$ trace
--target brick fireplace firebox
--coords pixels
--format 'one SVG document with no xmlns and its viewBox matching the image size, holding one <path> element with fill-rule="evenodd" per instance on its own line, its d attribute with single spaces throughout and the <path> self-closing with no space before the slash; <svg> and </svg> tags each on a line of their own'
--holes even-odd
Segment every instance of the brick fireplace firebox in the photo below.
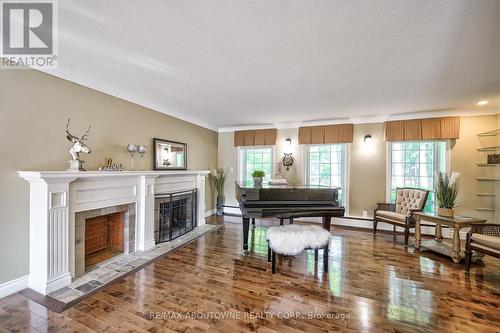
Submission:
<svg viewBox="0 0 500 333">
<path fill-rule="evenodd" d="M 91 267 L 124 251 L 124 212 L 120 212 L 91 218 L 85 220 L 85 270 L 87 271 Z"/>
<path fill-rule="evenodd" d="M 136 223 L 135 212 L 135 204 L 130 204 L 79 212 L 75 215 L 75 277 L 79 277 L 87 271 L 91 270 L 95 265 L 121 253 L 130 253 L 135 251 L 135 227 Z"/>
</svg>

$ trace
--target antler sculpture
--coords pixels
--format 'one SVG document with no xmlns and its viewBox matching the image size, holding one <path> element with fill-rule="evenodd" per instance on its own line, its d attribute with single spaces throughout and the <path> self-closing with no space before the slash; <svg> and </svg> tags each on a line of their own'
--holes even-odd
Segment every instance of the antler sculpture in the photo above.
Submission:
<svg viewBox="0 0 500 333">
<path fill-rule="evenodd" d="M 83 161 L 79 159 L 79 154 L 82 153 L 87 154 L 91 153 L 91 149 L 86 146 L 83 142 L 88 139 L 88 134 L 90 130 L 90 125 L 88 128 L 80 138 L 71 134 L 69 131 L 70 118 L 69 117 L 66 126 L 66 136 L 68 140 L 73 144 L 69 151 L 72 157 L 72 161 L 70 161 L 71 167 L 70 169 L 73 170 L 78 169 L 78 171 L 85 171 L 83 167 Z M 72 162 L 77 161 L 79 162 Z"/>
</svg>

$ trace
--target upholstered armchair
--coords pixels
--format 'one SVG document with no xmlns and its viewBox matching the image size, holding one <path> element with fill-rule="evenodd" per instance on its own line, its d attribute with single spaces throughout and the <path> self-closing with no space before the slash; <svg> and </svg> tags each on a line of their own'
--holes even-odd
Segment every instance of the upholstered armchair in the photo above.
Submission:
<svg viewBox="0 0 500 333">
<path fill-rule="evenodd" d="M 405 245 L 408 245 L 409 233 L 409 229 L 415 227 L 415 221 L 412 216 L 413 212 L 423 211 L 428 197 L 429 191 L 420 189 L 410 188 L 397 188 L 396 193 L 396 200 L 395 204 L 387 203 L 378 203 L 374 212 L 373 225 L 373 233 L 376 234 L 378 221 L 390 224 L 396 227 L 404 227 Z"/>
<path fill-rule="evenodd" d="M 466 272 L 470 271 L 472 260 L 472 251 L 490 255 L 495 257 L 500 258 L 500 225 L 496 224 L 473 224 L 470 230 L 467 234 L 466 240 L 465 261 L 465 268 Z"/>
</svg>

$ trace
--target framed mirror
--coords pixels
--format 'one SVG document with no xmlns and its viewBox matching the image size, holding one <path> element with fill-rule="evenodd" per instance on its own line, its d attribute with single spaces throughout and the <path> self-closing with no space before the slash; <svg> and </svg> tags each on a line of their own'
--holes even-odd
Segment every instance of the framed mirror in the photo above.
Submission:
<svg viewBox="0 0 500 333">
<path fill-rule="evenodd" d="M 154 155 L 154 170 L 187 170 L 187 144 L 183 143 L 155 138 L 153 139 Z"/>
</svg>

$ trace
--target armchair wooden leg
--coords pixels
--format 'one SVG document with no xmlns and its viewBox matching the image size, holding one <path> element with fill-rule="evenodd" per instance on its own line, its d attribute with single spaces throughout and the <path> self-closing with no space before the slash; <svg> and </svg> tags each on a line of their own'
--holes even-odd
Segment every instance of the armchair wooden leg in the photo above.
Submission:
<svg viewBox="0 0 500 333">
<path fill-rule="evenodd" d="M 314 249 L 314 257 L 315 255 L 314 259 L 316 263 L 318 260 L 318 249 Z"/>
<path fill-rule="evenodd" d="M 290 218 L 289 219 L 289 223 L 291 226 L 294 222 L 294 218 L 292 217 Z"/>
<path fill-rule="evenodd" d="M 469 273 L 471 267 L 472 257 L 472 251 L 470 250 L 466 250 L 465 253 L 465 272 L 468 273 Z"/>
<path fill-rule="evenodd" d="M 407 246 L 409 241 L 409 228 L 405 228 L 404 234 L 405 240 L 405 246 Z"/>
<path fill-rule="evenodd" d="M 252 218 L 252 222 L 251 220 L 252 226 L 255 226 L 255 218 Z"/>
<path fill-rule="evenodd" d="M 324 270 L 324 272 L 328 272 L 328 264 L 329 260 L 328 256 L 329 250 L 329 244 L 327 243 L 324 248 L 323 258 L 324 260 L 323 264 Z"/>
<path fill-rule="evenodd" d="M 471 244 L 472 240 L 471 238 L 472 234 L 473 233 L 469 232 L 466 237 L 465 254 L 465 272 L 468 273 L 469 273 L 471 267 L 472 257 L 472 253 Z"/>
<path fill-rule="evenodd" d="M 284 218 L 280 218 L 280 226 L 283 226 L 284 222 Z"/>
<path fill-rule="evenodd" d="M 374 219 L 373 222 L 373 234 L 376 234 L 377 229 L 377 225 L 378 221 Z"/>
</svg>

